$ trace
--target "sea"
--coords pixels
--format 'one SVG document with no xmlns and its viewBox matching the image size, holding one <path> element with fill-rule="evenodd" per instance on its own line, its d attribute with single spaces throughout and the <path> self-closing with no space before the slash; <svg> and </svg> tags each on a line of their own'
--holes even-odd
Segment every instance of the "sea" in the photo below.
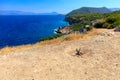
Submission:
<svg viewBox="0 0 120 80">
<path fill-rule="evenodd" d="M 56 34 L 55 31 L 58 27 L 68 26 L 69 25 L 67 21 L 66 23 L 64 20 L 65 16 L 63 15 L 0 15 L 0 48 L 2 48 L 8 46 L 14 46 L 30 44 L 34 44 L 40 41 L 40 39 L 45 37 L 52 36 Z"/>
</svg>

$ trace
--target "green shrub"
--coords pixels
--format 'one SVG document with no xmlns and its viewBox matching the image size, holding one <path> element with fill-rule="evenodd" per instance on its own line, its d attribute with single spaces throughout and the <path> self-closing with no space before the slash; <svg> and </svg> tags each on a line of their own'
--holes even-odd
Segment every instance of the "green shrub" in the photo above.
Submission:
<svg viewBox="0 0 120 80">
<path fill-rule="evenodd" d="M 73 31 L 79 31 L 82 26 L 85 26 L 82 24 L 76 23 L 69 26 Z"/>
<path fill-rule="evenodd" d="M 56 34 L 58 35 L 50 36 L 46 37 L 39 40 L 42 41 L 51 40 L 62 36 L 62 34 Z"/>
<path fill-rule="evenodd" d="M 99 28 L 103 28 L 104 22 L 97 22 L 94 26 L 94 27 Z"/>
<path fill-rule="evenodd" d="M 108 23 L 104 23 L 103 26 L 103 28 L 109 28 L 110 24 Z"/>
<path fill-rule="evenodd" d="M 116 20 L 116 18 L 110 17 L 106 19 L 106 22 L 110 24 L 114 23 Z"/>
<path fill-rule="evenodd" d="M 88 31 L 92 30 L 93 27 L 88 25 L 87 26 L 86 24 L 85 29 Z"/>
<path fill-rule="evenodd" d="M 111 24 L 109 28 L 110 29 L 117 27 L 119 24 L 120 26 L 120 22 L 116 22 L 112 24 Z"/>
</svg>

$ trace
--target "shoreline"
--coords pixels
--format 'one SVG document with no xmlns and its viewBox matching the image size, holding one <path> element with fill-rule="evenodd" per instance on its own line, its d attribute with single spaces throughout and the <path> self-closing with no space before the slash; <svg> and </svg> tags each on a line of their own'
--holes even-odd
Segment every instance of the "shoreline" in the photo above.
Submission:
<svg viewBox="0 0 120 80">
<path fill-rule="evenodd" d="M 0 49 L 4 48 L 8 46 L 10 47 L 19 46 L 32 44 L 36 44 L 41 38 L 47 37 L 51 35 L 51 36 L 54 35 L 52 36 L 56 35 L 54 33 L 54 29 L 58 28 L 60 26 L 65 26 L 69 24 L 64 20 L 64 17 L 66 16 L 55 15 L 57 16 L 49 16 L 51 15 L 45 16 L 47 17 L 41 15 L 40 17 L 39 15 L 34 17 L 34 15 L 32 16 L 26 16 L 22 17 L 18 16 L 16 17 L 8 16 L 10 17 L 6 16 L 4 18 L 4 16 L 0 19 L 1 21 L 0 25 L 1 27 L 1 33 L 0 38 L 1 36 L 0 43 Z M 9 19 L 11 19 L 11 20 L 9 23 Z M 6 23 L 2 23 L 2 21 L 4 22 Z M 6 25 L 3 25 L 4 24 Z M 8 24 L 10 25 L 7 25 Z"/>
<path fill-rule="evenodd" d="M 18 45 L 8 46 L 9 45 L 2 47 L 0 47 L 0 50 L 7 47 L 15 47 L 28 45 L 34 45 L 38 43 L 40 43 L 40 41 L 39 41 L 35 43 L 30 44 L 32 43 Z M 56 35 L 59 34 L 55 31 L 59 30 L 59 27 L 57 28 L 55 28 L 53 33 Z M 61 28 L 68 27 L 70 26 L 62 26 L 64 27 L 60 27 Z M 53 34 L 52 36 L 54 36 Z M 47 37 L 49 37 L 48 35 Z M 43 36 L 43 38 L 44 38 L 44 37 Z M 41 39 L 42 39 L 42 38 L 41 37 Z"/>
</svg>

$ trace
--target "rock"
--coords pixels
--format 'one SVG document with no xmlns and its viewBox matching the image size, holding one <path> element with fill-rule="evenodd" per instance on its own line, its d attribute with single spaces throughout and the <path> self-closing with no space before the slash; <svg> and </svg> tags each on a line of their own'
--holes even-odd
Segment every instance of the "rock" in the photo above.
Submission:
<svg viewBox="0 0 120 80">
<path fill-rule="evenodd" d="M 85 28 L 82 26 L 79 31 L 81 33 L 86 33 L 87 32 L 86 28 Z"/>
<path fill-rule="evenodd" d="M 90 26 L 95 26 L 95 24 L 99 22 L 103 23 L 105 21 L 102 19 L 98 19 L 94 20 L 90 22 Z"/>
<path fill-rule="evenodd" d="M 64 26 L 66 27 L 59 28 L 55 31 L 56 33 L 61 34 L 68 34 L 72 32 L 73 31 L 69 28 L 71 27 Z"/>
<path fill-rule="evenodd" d="M 116 32 L 120 32 L 120 25 L 116 27 L 114 31 Z"/>
</svg>

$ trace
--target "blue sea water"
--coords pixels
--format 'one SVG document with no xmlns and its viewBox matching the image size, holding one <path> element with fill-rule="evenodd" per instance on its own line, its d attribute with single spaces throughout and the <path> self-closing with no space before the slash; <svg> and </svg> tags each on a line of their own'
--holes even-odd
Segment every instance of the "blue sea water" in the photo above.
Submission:
<svg viewBox="0 0 120 80">
<path fill-rule="evenodd" d="M 44 15 L 8 15 L 2 16 L 1 14 L 0 19 L 0 48 L 7 46 L 14 46 L 28 44 L 33 44 L 39 41 L 40 39 L 48 36 L 55 35 L 54 30 L 55 29 L 59 27 L 66 26 L 68 25 L 68 23 L 64 21 L 65 16 L 57 15 L 48 15 L 50 16 L 46 15 L 42 16 Z"/>
</svg>

